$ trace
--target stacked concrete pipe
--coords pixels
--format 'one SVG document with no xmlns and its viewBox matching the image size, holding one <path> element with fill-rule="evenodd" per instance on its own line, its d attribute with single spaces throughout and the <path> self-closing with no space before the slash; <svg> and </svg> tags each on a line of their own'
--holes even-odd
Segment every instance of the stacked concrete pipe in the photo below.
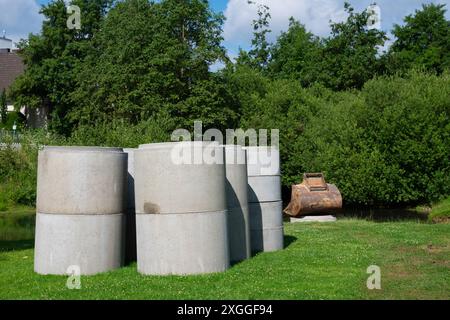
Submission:
<svg viewBox="0 0 450 320">
<path fill-rule="evenodd" d="M 125 257 L 125 262 L 128 263 L 136 261 L 137 258 L 136 253 L 136 229 L 135 206 L 135 185 L 134 178 L 135 180 L 134 167 L 134 153 L 137 149 L 127 148 L 123 150 L 128 156 L 128 165 L 127 188 L 127 205 L 126 234 Z"/>
<path fill-rule="evenodd" d="M 247 168 L 246 152 L 241 146 L 233 145 L 223 145 L 225 151 L 226 189 L 228 213 L 229 245 L 230 243 L 230 258 L 231 262 L 238 262 L 249 258 L 251 254 L 250 239 L 250 230 L 248 206 Z"/>
<path fill-rule="evenodd" d="M 225 187 L 225 170 L 223 149 L 217 144 L 194 142 L 188 143 L 169 143 L 142 145 L 135 153 L 135 183 L 138 272 L 147 275 L 182 275 L 221 272 L 229 268 L 229 252 Z M 199 160 L 195 155 L 213 153 L 221 161 L 214 163 Z M 190 155 L 188 161 L 181 161 L 180 155 Z"/>
<path fill-rule="evenodd" d="M 284 245 L 284 239 L 282 209 L 281 183 L 280 168 L 280 158 L 279 149 L 274 147 L 246 147 L 247 154 L 248 184 L 251 244 L 252 252 L 269 252 L 283 249 Z"/>
<path fill-rule="evenodd" d="M 69 268 L 79 268 L 80 274 L 87 275 L 109 271 L 123 266 L 124 256 L 124 242 L 126 199 L 127 167 L 127 156 L 122 149 L 113 148 L 79 147 L 46 147 L 39 152 L 38 167 L 36 231 L 34 270 L 40 274 L 50 274 L 61 275 L 66 274 Z"/>
</svg>

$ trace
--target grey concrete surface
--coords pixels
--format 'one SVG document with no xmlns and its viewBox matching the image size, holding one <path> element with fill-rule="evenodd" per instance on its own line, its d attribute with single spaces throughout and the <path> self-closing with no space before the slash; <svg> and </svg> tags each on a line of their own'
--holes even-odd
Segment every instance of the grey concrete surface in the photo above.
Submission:
<svg viewBox="0 0 450 320">
<path fill-rule="evenodd" d="M 283 236 L 279 233 L 283 234 L 283 229 L 282 202 L 280 201 L 275 202 L 249 203 L 250 224 L 251 244 L 252 252 L 266 251 L 266 249 L 270 251 L 279 250 L 283 249 L 284 245 Z"/>
<path fill-rule="evenodd" d="M 251 230 L 252 253 L 265 252 L 272 252 L 282 250 L 284 247 L 284 230 L 282 226 L 278 228 L 271 228 L 267 229 Z"/>
<path fill-rule="evenodd" d="M 217 156 L 222 159 L 222 164 L 180 164 L 173 161 L 173 144 L 164 144 L 158 147 L 142 149 L 135 151 L 135 187 L 136 213 L 145 214 L 167 214 L 209 212 L 222 211 L 227 208 L 225 191 L 226 183 L 225 175 L 224 154 L 223 148 L 218 145 L 213 148 Z M 194 147 L 193 150 L 202 152 L 203 147 Z"/>
<path fill-rule="evenodd" d="M 251 246 L 249 212 L 248 206 L 234 208 L 228 209 L 228 233 L 230 252 L 230 261 L 233 263 L 242 261 L 247 259 L 251 257 Z"/>
<path fill-rule="evenodd" d="M 127 159 L 127 155 L 119 148 L 72 147 L 46 147 L 39 152 L 38 161 L 37 196 L 37 211 L 49 214 L 109 214 L 124 213 L 126 208 Z"/>
<path fill-rule="evenodd" d="M 230 258 L 231 262 L 238 262 L 249 258 L 251 254 L 250 241 L 250 232 L 248 204 L 247 175 L 246 156 L 246 152 L 241 146 L 229 145 L 224 146 L 226 162 L 225 168 L 226 174 L 226 189 L 228 213 L 229 245 L 230 243 Z"/>
<path fill-rule="evenodd" d="M 277 147 L 246 147 L 247 152 L 248 170 L 248 190 L 251 240 L 251 249 L 253 253 L 264 251 L 274 251 L 283 249 L 284 245 L 281 186 L 280 165 L 280 153 Z"/>
<path fill-rule="evenodd" d="M 269 202 L 278 201 L 282 201 L 281 186 L 281 177 L 277 175 L 272 176 L 252 176 L 248 177 L 248 199 L 249 203 Z"/>
<path fill-rule="evenodd" d="M 124 234 L 125 214 L 95 215 L 61 215 L 37 213 L 36 220 L 35 252 L 34 259 L 34 269 L 38 274 L 49 275 L 65 275 L 69 266 L 79 266 L 82 275 L 91 275 L 112 270 L 123 266 L 124 256 Z"/>
<path fill-rule="evenodd" d="M 194 146 L 192 145 L 199 146 L 204 146 L 202 147 L 209 146 L 219 146 L 219 142 L 209 141 L 181 141 L 179 142 L 165 142 L 159 143 L 143 144 L 139 145 L 139 149 L 156 149 L 161 148 L 172 147 L 177 144 L 177 145 L 188 146 Z"/>
<path fill-rule="evenodd" d="M 127 207 L 126 202 L 127 178 L 127 155 L 119 148 L 77 147 L 44 147 L 38 155 L 37 210 L 35 248 L 35 272 L 42 274 L 55 274 L 59 275 L 66 274 L 68 266 L 80 266 L 82 275 L 89 275 L 112 270 L 123 266 L 125 250 L 125 232 Z"/>
<path fill-rule="evenodd" d="M 229 268 L 230 261 L 227 222 L 227 211 L 180 214 L 136 214 L 137 224 L 138 272 L 145 275 L 187 275 L 222 272 Z"/>
<path fill-rule="evenodd" d="M 282 210 L 283 208 L 281 200 L 276 202 L 251 203 L 249 204 L 250 220 L 250 229 L 253 230 L 268 228 L 277 228 L 283 226 L 283 217 Z"/>
</svg>

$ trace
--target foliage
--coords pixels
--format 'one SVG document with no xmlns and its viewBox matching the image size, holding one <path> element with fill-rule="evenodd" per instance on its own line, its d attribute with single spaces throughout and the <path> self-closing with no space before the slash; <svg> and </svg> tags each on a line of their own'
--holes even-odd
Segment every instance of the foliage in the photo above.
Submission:
<svg viewBox="0 0 450 320">
<path fill-rule="evenodd" d="M 345 7 L 348 14 L 348 18 L 345 22 L 331 23 L 332 35 L 324 41 L 324 47 L 318 59 L 321 61 L 319 71 L 316 80 L 328 87 L 335 90 L 356 89 L 362 88 L 365 82 L 371 79 L 375 76 L 383 73 L 382 60 L 378 56 L 378 51 L 384 44 L 387 39 L 385 33 L 376 29 L 368 29 L 367 22 L 370 16 L 366 9 L 361 13 L 355 13 L 353 8 L 346 2 Z"/>
<path fill-rule="evenodd" d="M 450 135 L 450 89 L 450 78 L 447 76 L 440 78 L 434 76 L 412 73 L 409 79 L 395 78 L 382 78 L 368 82 L 360 94 L 346 95 L 342 101 L 325 109 L 310 121 L 309 128 L 301 138 L 299 147 L 303 149 L 300 160 L 306 171 L 324 171 L 331 182 L 336 182 L 343 193 L 347 203 L 375 205 L 404 205 L 409 203 L 432 202 L 450 193 L 450 159 L 449 155 Z"/>
<path fill-rule="evenodd" d="M 241 50 L 236 64 L 245 64 L 261 71 L 266 69 L 270 59 L 270 45 L 267 39 L 267 35 L 272 31 L 269 28 L 271 18 L 270 9 L 267 5 L 257 4 L 257 11 L 258 19 L 253 20 L 253 38 L 251 42 L 253 48 L 248 53 L 242 50 Z M 253 1 L 249 0 L 247 2 L 250 6 L 257 3 Z"/>
<path fill-rule="evenodd" d="M 319 38 L 306 30 L 304 25 L 292 18 L 291 17 L 288 30 L 280 35 L 271 50 L 271 60 L 269 66 L 269 72 L 271 77 L 276 78 L 289 78 L 297 80 L 304 86 L 309 86 L 316 81 L 318 71 L 320 53 L 323 48 Z"/>
<path fill-rule="evenodd" d="M 450 221 L 450 197 L 449 197 L 433 205 L 432 210 L 429 216 L 430 221 L 439 222 L 443 221 L 448 222 Z"/>
<path fill-rule="evenodd" d="M 283 182 L 286 187 L 299 182 L 303 172 L 324 172 L 329 181 L 336 184 L 342 192 L 346 203 L 357 205 L 384 205 L 393 206 L 432 202 L 450 193 L 450 120 L 450 81 L 448 74 L 441 77 L 414 72 L 406 79 L 398 77 L 374 79 L 368 82 L 361 92 L 345 92 L 337 93 L 317 85 L 305 90 L 297 83 L 288 80 L 260 81 L 261 86 L 249 86 L 257 84 L 258 75 L 247 72 L 248 82 L 242 83 L 243 75 L 238 76 L 240 86 L 245 89 L 235 95 L 247 95 L 241 108 L 245 111 L 240 124 L 245 128 L 280 128 Z"/>
<path fill-rule="evenodd" d="M 357 14 L 347 2 L 344 7 L 348 15 L 346 21 L 337 23 L 331 23 L 331 36 L 321 39 L 306 31 L 305 27 L 299 22 L 291 18 L 288 31 L 281 34 L 271 49 L 272 53 L 269 65 L 270 75 L 275 78 L 290 78 L 300 81 L 303 86 L 312 86 L 315 82 L 337 91 L 352 89 L 361 89 L 365 82 L 377 75 L 383 74 L 385 60 L 379 56 L 379 50 L 387 39 L 384 32 L 374 29 L 368 29 L 367 22 L 370 16 L 367 10 Z"/>
<path fill-rule="evenodd" d="M 416 10 L 415 15 L 409 15 L 404 18 L 404 25 L 395 25 L 393 31 L 396 38 L 390 49 L 389 56 L 390 63 L 389 67 L 391 72 L 404 72 L 413 67 L 421 67 L 441 74 L 445 69 L 450 67 L 450 21 L 446 20 L 445 15 L 445 5 L 441 4 L 424 4 L 421 10 Z"/>
<path fill-rule="evenodd" d="M 70 116 L 70 120 L 85 125 L 93 124 L 99 121 L 123 120 L 135 124 L 149 119 L 160 112 L 168 112 L 181 126 L 189 119 L 202 119 L 220 126 L 228 121 L 228 116 L 233 117 L 233 111 L 228 109 L 226 92 L 216 77 L 209 72 L 209 65 L 225 57 L 222 45 L 221 29 L 223 17 L 212 12 L 205 0 L 190 0 L 182 1 L 168 0 L 157 3 L 149 2 L 145 0 L 132 0 L 118 3 L 109 13 L 92 43 L 91 51 L 83 61 L 75 90 L 71 95 L 75 107 Z"/>
<path fill-rule="evenodd" d="M 65 117 L 72 107 L 68 96 L 74 86 L 74 80 L 77 73 L 79 63 L 86 53 L 90 41 L 99 27 L 99 23 L 105 15 L 112 2 L 111 0 L 75 0 L 71 2 L 80 7 L 83 19 L 80 30 L 66 28 L 68 16 L 64 0 L 54 0 L 48 4 L 41 7 L 41 12 L 44 16 L 41 33 L 37 35 L 31 34 L 27 40 L 21 41 L 19 45 L 20 53 L 27 67 L 24 73 L 14 83 L 11 89 L 11 93 L 17 108 L 24 106 L 31 108 L 47 108 L 51 114 L 50 129 L 60 133 L 69 134 L 71 128 Z"/>
<path fill-rule="evenodd" d="M 174 121 L 166 114 L 159 114 L 146 121 L 143 121 L 135 125 L 122 120 L 114 120 L 110 122 L 99 122 L 94 125 L 79 125 L 68 140 L 69 143 L 74 145 L 95 146 L 118 147 L 136 148 L 141 144 L 156 142 L 170 141 L 170 137 L 174 127 Z"/>
<path fill-rule="evenodd" d="M 384 32 L 367 29 L 368 11 L 357 12 L 346 2 L 345 7 L 348 17 L 345 21 L 331 24 L 332 35 L 321 39 L 307 31 L 300 21 L 290 20 L 289 29 L 281 34 L 272 46 L 267 39 L 270 28 L 270 12 L 267 6 L 259 5 L 253 25 L 254 35 L 250 52 L 242 50 L 236 62 L 230 62 L 222 45 L 223 15 L 213 13 L 206 0 L 166 0 L 158 1 L 136 0 L 113 1 L 105 0 L 75 0 L 83 11 L 82 30 L 69 30 L 66 26 L 67 14 L 62 0 L 55 0 L 41 9 L 46 18 L 40 35 L 32 35 L 20 45 L 27 68 L 25 74 L 18 78 L 11 91 L 16 106 L 49 107 L 52 112 L 49 127 L 49 143 L 134 147 L 142 143 L 168 141 L 172 131 L 180 127 L 190 129 L 194 120 L 201 120 L 204 128 L 280 129 L 283 183 L 287 187 L 299 181 L 304 171 L 324 171 L 329 181 L 338 184 L 347 204 L 389 206 L 430 203 L 450 194 L 449 167 L 449 100 L 449 24 L 444 15 L 444 5 L 428 5 L 405 19 L 405 25 L 393 28 L 397 38 L 387 56 L 380 52 L 387 38 Z M 14 203 L 32 204 L 34 198 L 35 150 L 26 151 L 0 150 L 0 156 L 11 163 L 12 151 L 24 164 L 1 164 L 8 182 L 0 184 L 5 199 Z M 210 68 L 217 61 L 227 62 L 223 70 L 211 73 Z M 422 71 L 410 71 L 418 66 Z M 64 140 L 54 133 L 65 135 Z"/>
<path fill-rule="evenodd" d="M 9 141 L 5 139 L 0 149 L 0 208 L 6 209 L 17 204 L 26 205 L 35 206 L 36 192 L 37 164 L 37 156 L 40 146 L 45 145 L 59 145 L 66 144 L 66 140 L 61 137 L 49 134 L 41 130 L 36 131 L 26 131 L 21 136 L 21 146 L 13 144 L 13 140 Z"/>
</svg>

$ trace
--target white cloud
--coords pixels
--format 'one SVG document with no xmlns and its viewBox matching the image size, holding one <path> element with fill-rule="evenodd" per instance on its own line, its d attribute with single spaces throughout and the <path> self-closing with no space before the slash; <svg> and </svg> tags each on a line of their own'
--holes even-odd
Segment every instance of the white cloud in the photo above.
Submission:
<svg viewBox="0 0 450 320">
<path fill-rule="evenodd" d="M 346 17 L 342 1 L 330 0 L 257 0 L 257 3 L 264 4 L 269 6 L 271 15 L 270 28 L 272 32 L 269 37 L 272 42 L 282 31 L 287 29 L 291 15 L 305 25 L 307 29 L 317 35 L 326 36 L 329 32 L 329 21 L 343 21 Z M 255 5 L 249 5 L 246 0 L 230 0 L 224 13 L 227 19 L 224 28 L 224 37 L 226 43 L 238 44 L 242 47 L 247 47 L 252 37 L 252 27 L 251 22 L 257 17 Z"/>
<path fill-rule="evenodd" d="M 35 0 L 0 0 L 0 33 L 2 33 L 4 29 L 6 32 L 6 37 L 11 39 L 16 42 L 23 38 L 27 38 L 29 33 L 39 33 L 43 17 L 39 13 L 40 7 Z"/>
</svg>

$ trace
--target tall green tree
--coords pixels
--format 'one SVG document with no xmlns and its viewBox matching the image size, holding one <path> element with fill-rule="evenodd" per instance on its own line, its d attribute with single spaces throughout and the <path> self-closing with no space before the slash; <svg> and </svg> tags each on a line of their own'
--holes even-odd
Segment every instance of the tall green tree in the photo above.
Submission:
<svg viewBox="0 0 450 320">
<path fill-rule="evenodd" d="M 270 28 L 270 20 L 271 18 L 270 9 L 267 5 L 257 4 L 257 11 L 258 18 L 252 21 L 253 31 L 253 37 L 251 42 L 252 46 L 249 52 L 241 49 L 236 63 L 239 65 L 246 65 L 264 72 L 269 64 L 270 58 L 271 46 L 267 38 L 268 34 L 271 32 Z M 246 2 L 250 5 L 256 4 L 254 1 L 249 0 Z"/>
<path fill-rule="evenodd" d="M 114 119 L 121 119 L 134 123 L 148 119 L 161 112 L 165 112 L 178 119 L 182 126 L 185 122 L 201 118 L 213 123 L 226 113 L 227 105 L 220 102 L 223 98 L 221 85 L 209 71 L 209 67 L 218 60 L 225 60 L 225 49 L 221 46 L 222 36 L 223 15 L 212 13 L 207 0 L 165 0 L 157 2 L 150 2 L 146 0 L 126 0 L 119 3 L 111 9 L 92 42 L 91 50 L 83 61 L 77 80 L 76 89 L 70 97 L 77 106 L 69 116 L 74 123 L 91 123 Z"/>
<path fill-rule="evenodd" d="M 347 21 L 331 24 L 331 36 L 324 40 L 324 47 L 319 57 L 320 65 L 320 71 L 317 75 L 317 80 L 330 88 L 335 90 L 358 89 L 362 88 L 365 82 L 371 79 L 375 76 L 383 72 L 383 61 L 380 59 L 379 50 L 384 44 L 387 39 L 385 32 L 375 29 L 368 29 L 368 19 L 371 17 L 367 10 L 360 13 L 355 12 L 353 7 L 349 3 L 345 3 L 345 9 L 348 15 Z"/>
<path fill-rule="evenodd" d="M 444 69 L 450 67 L 450 21 L 446 20 L 445 15 L 446 10 L 444 4 L 430 4 L 423 5 L 421 10 L 416 10 L 415 14 L 406 16 L 404 20 L 404 25 L 395 25 L 392 33 L 395 35 L 396 39 L 390 49 L 389 56 L 389 68 L 392 73 L 399 71 L 402 72 L 414 67 L 424 68 L 427 70 L 442 73 Z"/>
<path fill-rule="evenodd" d="M 269 69 L 271 76 L 277 78 L 292 78 L 300 81 L 303 86 L 309 86 L 315 79 L 316 68 L 319 62 L 318 58 L 320 54 L 321 46 L 320 39 L 309 32 L 305 28 L 300 22 L 291 17 L 288 30 L 280 35 L 272 49 L 271 58 Z"/>
<path fill-rule="evenodd" d="M 60 133 L 69 134 L 70 126 L 66 120 L 66 116 L 73 106 L 69 98 L 69 94 L 74 86 L 79 63 L 86 53 L 90 41 L 99 27 L 100 22 L 113 2 L 113 0 L 73 0 L 72 4 L 79 6 L 81 13 L 81 29 L 69 29 L 66 22 L 70 16 L 64 0 L 54 0 L 48 4 L 43 6 L 40 11 L 44 18 L 41 33 L 36 35 L 30 34 L 28 39 L 21 41 L 19 45 L 20 52 L 27 68 L 24 74 L 18 77 L 12 87 L 12 97 L 17 107 L 26 106 L 30 108 L 46 108 L 51 114 L 50 128 Z"/>
</svg>

